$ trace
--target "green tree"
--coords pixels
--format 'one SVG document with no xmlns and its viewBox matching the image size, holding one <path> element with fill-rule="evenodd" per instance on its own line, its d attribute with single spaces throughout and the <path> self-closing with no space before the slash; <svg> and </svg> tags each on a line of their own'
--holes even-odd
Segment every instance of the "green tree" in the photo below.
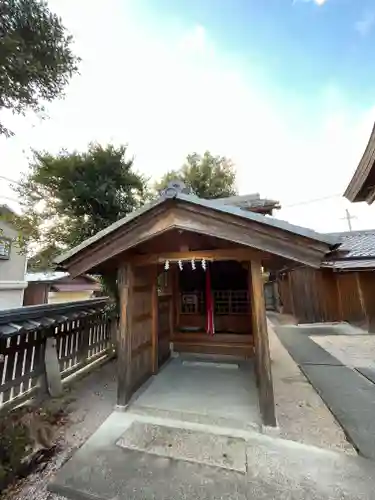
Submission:
<svg viewBox="0 0 375 500">
<path fill-rule="evenodd" d="M 159 191 L 165 188 L 169 181 L 176 179 L 182 180 L 190 188 L 193 193 L 202 198 L 208 199 L 212 199 L 231 196 L 237 193 L 235 185 L 236 179 L 236 171 L 234 165 L 231 160 L 225 157 L 218 156 L 214 156 L 207 150 L 203 156 L 196 153 L 188 155 L 185 163 L 180 169 L 167 172 L 158 183 L 155 184 L 155 190 Z"/>
<path fill-rule="evenodd" d="M 74 56 L 71 49 L 72 39 L 67 33 L 59 17 L 50 11 L 45 0 L 1 0 L 0 5 L 0 110 L 10 110 L 16 114 L 21 114 L 30 109 L 37 112 L 43 110 L 43 102 L 51 101 L 62 94 L 63 90 L 71 76 L 77 71 L 78 58 Z M 12 135 L 11 131 L 0 122 L 0 134 Z"/>
<path fill-rule="evenodd" d="M 56 156 L 43 152 L 34 151 L 28 171 L 14 189 L 22 203 L 23 214 L 15 220 L 20 232 L 26 238 L 29 247 L 33 253 L 30 264 L 33 269 L 48 269 L 54 257 L 66 248 L 75 246 L 129 213 L 143 204 L 148 195 L 146 179 L 133 169 L 133 159 L 126 159 L 126 146 L 117 147 L 110 145 L 103 147 L 97 144 L 92 144 L 85 153 L 63 151 Z"/>
</svg>

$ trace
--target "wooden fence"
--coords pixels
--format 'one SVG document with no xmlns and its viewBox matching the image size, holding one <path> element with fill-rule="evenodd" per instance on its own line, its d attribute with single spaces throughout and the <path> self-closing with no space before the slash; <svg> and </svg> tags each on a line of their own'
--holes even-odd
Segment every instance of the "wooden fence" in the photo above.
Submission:
<svg viewBox="0 0 375 500">
<path fill-rule="evenodd" d="M 330 269 L 311 269 L 304 266 L 288 271 L 279 276 L 278 287 L 283 312 L 294 315 L 298 322 L 305 323 L 345 321 L 369 330 L 375 333 L 375 274 L 373 270 L 356 272 L 349 270 L 345 272 L 334 272 Z"/>
<path fill-rule="evenodd" d="M 0 312 L 0 410 L 8 409 L 32 397 L 42 396 L 50 389 L 49 371 L 45 364 L 51 362 L 51 351 L 46 345 L 52 345 L 52 362 L 54 357 L 57 376 L 61 381 L 102 358 L 108 357 L 113 354 L 111 334 L 113 322 L 115 318 L 108 297 L 83 301 L 58 304 L 47 304 L 19 308 Z M 47 350 L 49 350 L 49 362 L 47 358 Z"/>
</svg>

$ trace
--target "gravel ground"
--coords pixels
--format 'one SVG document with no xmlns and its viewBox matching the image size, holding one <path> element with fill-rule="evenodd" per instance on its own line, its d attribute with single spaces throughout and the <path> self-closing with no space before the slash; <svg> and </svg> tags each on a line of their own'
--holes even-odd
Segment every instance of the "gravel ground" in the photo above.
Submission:
<svg viewBox="0 0 375 500">
<path fill-rule="evenodd" d="M 116 365 L 114 361 L 110 361 L 95 370 L 85 377 L 73 383 L 66 395 L 68 402 L 67 406 L 70 416 L 69 423 L 59 429 L 59 451 L 48 463 L 43 471 L 39 471 L 18 482 L 2 495 L 2 500 L 58 500 L 63 498 L 47 492 L 47 486 L 54 474 L 63 464 L 88 438 L 104 421 L 111 413 L 116 402 Z"/>
<path fill-rule="evenodd" d="M 324 403 L 283 346 L 274 331 L 270 322 L 268 322 L 269 338 L 272 363 L 272 369 L 277 418 L 280 429 L 280 436 L 298 442 L 345 453 L 355 455 L 355 451 L 351 444 L 346 440 L 344 432 Z"/>
<path fill-rule="evenodd" d="M 366 335 L 352 335 L 314 336 L 310 336 L 311 339 L 339 360 L 344 364 L 352 368 L 357 367 L 368 367 L 375 368 L 375 336 L 371 336 L 364 334 Z"/>
</svg>

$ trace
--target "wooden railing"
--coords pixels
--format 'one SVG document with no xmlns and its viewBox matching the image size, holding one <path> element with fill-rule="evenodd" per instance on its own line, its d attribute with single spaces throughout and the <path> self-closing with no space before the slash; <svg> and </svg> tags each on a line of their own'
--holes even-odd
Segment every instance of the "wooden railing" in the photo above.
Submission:
<svg viewBox="0 0 375 500">
<path fill-rule="evenodd" d="M 51 386 L 51 380 L 48 380 L 50 371 L 46 365 L 55 363 L 54 377 L 56 382 L 56 373 L 60 383 L 69 376 L 99 360 L 111 356 L 113 352 L 111 334 L 115 319 L 108 297 L 70 303 L 30 306 L 10 310 L 0 311 L 0 410 L 8 409 L 29 398 L 46 394 Z"/>
<path fill-rule="evenodd" d="M 248 290 L 213 290 L 212 294 L 214 302 L 214 311 L 216 315 L 242 315 L 250 312 Z M 205 314 L 205 293 L 201 291 L 188 292 L 180 293 L 180 314 Z"/>
</svg>

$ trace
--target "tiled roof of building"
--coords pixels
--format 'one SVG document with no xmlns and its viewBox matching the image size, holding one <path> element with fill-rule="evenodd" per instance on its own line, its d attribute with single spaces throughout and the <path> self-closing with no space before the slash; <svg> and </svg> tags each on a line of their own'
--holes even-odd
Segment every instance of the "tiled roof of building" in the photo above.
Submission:
<svg viewBox="0 0 375 500">
<path fill-rule="evenodd" d="M 333 233 L 329 234 L 333 237 L 337 238 L 342 244 L 340 247 L 340 251 L 344 251 L 349 252 L 345 255 L 344 259 L 361 258 L 369 258 L 373 257 L 375 260 L 375 229 L 373 230 L 363 230 L 347 232 Z"/>
<path fill-rule="evenodd" d="M 326 261 L 322 264 L 322 267 L 330 268 L 336 270 L 346 271 L 353 270 L 366 270 L 375 269 L 375 230 L 361 230 L 357 231 L 330 233 L 331 236 L 337 239 L 341 242 L 341 246 L 339 247 L 337 256 L 334 257 Z"/>
</svg>

